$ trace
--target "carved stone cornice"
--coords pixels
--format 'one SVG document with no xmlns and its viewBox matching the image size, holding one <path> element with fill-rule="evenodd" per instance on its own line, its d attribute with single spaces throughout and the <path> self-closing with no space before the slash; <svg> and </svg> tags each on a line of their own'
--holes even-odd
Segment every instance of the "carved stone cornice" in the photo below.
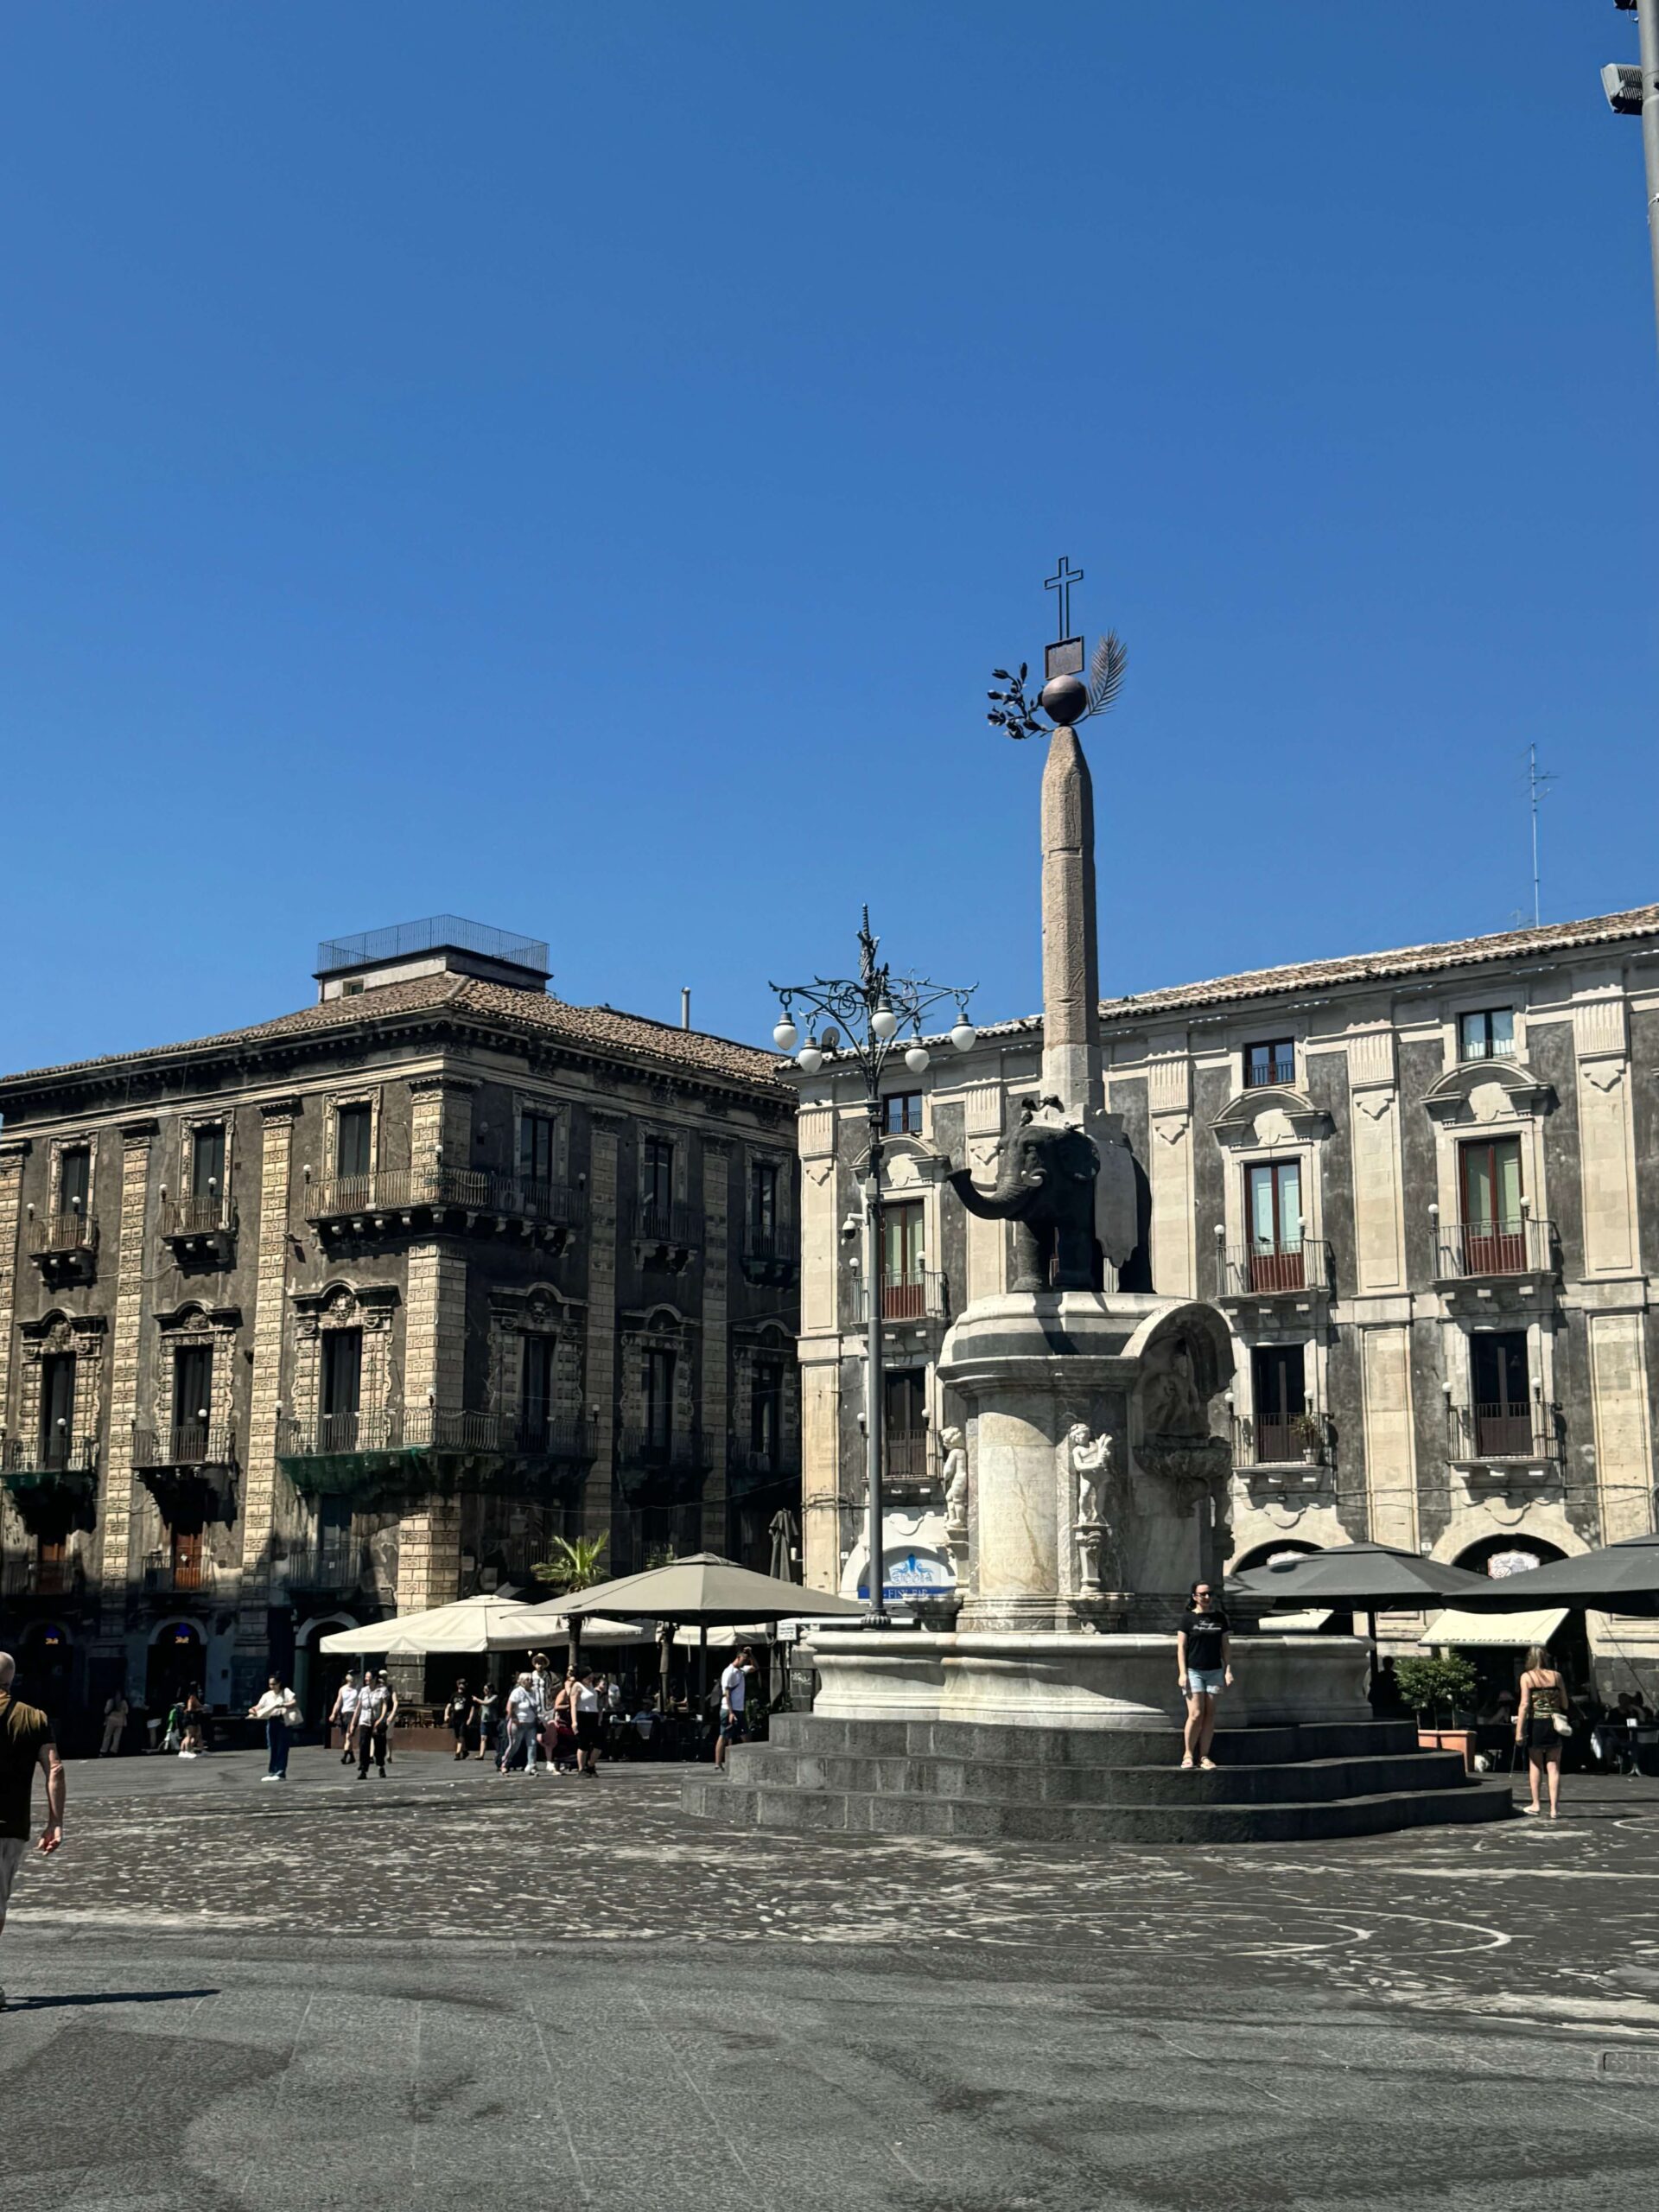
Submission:
<svg viewBox="0 0 1659 2212">
<path fill-rule="evenodd" d="M 476 1092 L 480 1086 L 479 1080 L 445 1071 L 437 1071 L 412 1075 L 407 1078 L 407 1088 L 411 1096 L 435 1093 L 464 1096 Z"/>
<path fill-rule="evenodd" d="M 1319 1141 L 1332 1134 L 1333 1125 L 1331 1116 L 1301 1092 L 1287 1086 L 1273 1085 L 1247 1090 L 1231 1100 L 1211 1127 L 1218 1142 L 1231 1150 L 1256 1145 L 1258 1116 L 1273 1109 L 1283 1114 L 1296 1140 L 1305 1142 Z"/>
<path fill-rule="evenodd" d="M 120 1124 L 120 1134 L 126 1145 L 134 1147 L 147 1145 L 159 1134 L 161 1124 L 158 1118 L 151 1117 L 127 1122 Z"/>
<path fill-rule="evenodd" d="M 260 1101 L 258 1109 L 261 1116 L 266 1122 L 298 1119 L 303 1111 L 304 1099 L 300 1093 Z"/>
<path fill-rule="evenodd" d="M 20 1166 L 32 1147 L 32 1140 L 23 1135 L 0 1139 L 0 1173 L 16 1166 Z"/>
<path fill-rule="evenodd" d="M 1472 1118 L 1470 1103 L 1472 1092 L 1477 1089 L 1495 1084 L 1506 1093 L 1510 1110 L 1522 1118 L 1540 1117 L 1552 1109 L 1555 1096 L 1549 1084 L 1535 1075 L 1522 1062 L 1491 1059 L 1460 1063 L 1446 1072 L 1429 1088 L 1422 1101 L 1424 1110 L 1437 1122 L 1446 1124 Z"/>
</svg>

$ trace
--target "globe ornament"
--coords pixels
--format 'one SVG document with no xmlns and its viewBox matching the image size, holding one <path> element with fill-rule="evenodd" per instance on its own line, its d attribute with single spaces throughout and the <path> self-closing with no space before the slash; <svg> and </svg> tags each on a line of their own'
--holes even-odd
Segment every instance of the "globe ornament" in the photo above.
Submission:
<svg viewBox="0 0 1659 2212">
<path fill-rule="evenodd" d="M 1055 726 L 1071 727 L 1086 716 L 1090 709 L 1090 695 L 1087 688 L 1079 677 L 1074 675 L 1055 677 L 1045 685 L 1039 696 L 1039 705 Z"/>
</svg>

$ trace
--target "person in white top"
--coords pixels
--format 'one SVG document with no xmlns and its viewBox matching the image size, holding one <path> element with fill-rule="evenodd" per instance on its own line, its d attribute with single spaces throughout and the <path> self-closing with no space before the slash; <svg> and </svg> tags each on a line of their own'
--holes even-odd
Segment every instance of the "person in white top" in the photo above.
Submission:
<svg viewBox="0 0 1659 2212">
<path fill-rule="evenodd" d="M 505 1772 L 512 1770 L 511 1763 L 520 1749 L 524 1750 L 526 1772 L 532 1777 L 537 1773 L 537 1757 L 538 1726 L 538 1709 L 532 1674 L 524 1672 L 518 1678 L 507 1700 L 507 1713 L 511 1732 Z"/>
<path fill-rule="evenodd" d="M 577 1747 L 577 1773 L 595 1777 L 601 1716 L 600 1677 L 590 1670 L 579 1678 L 574 1694 Z"/>
<path fill-rule="evenodd" d="M 378 1675 L 366 1672 L 353 1715 L 358 1747 L 358 1778 L 365 1778 L 372 1758 L 383 1779 L 385 1774 L 389 1736 L 397 1712 L 397 1697 L 383 1669 Z"/>
<path fill-rule="evenodd" d="M 715 1770 L 724 1775 L 727 1751 L 730 1743 L 744 1741 L 747 1732 L 746 1712 L 749 1683 L 757 1672 L 750 1647 L 744 1645 L 734 1653 L 733 1660 L 722 1672 L 720 1682 L 720 1721 L 715 1754 Z"/>
<path fill-rule="evenodd" d="M 302 1719 L 293 1693 L 274 1675 L 269 1678 L 267 1690 L 250 1710 L 247 1717 L 265 1723 L 269 1763 L 264 1782 L 286 1780 L 291 1727 Z"/>
<path fill-rule="evenodd" d="M 335 1700 L 328 1716 L 328 1726 L 340 1726 L 342 1743 L 341 1764 L 350 1764 L 354 1754 L 355 1713 L 360 1694 L 356 1670 L 349 1668 L 340 1686 Z"/>
<path fill-rule="evenodd" d="M 118 1756 L 130 1715 L 130 1708 L 124 1694 L 118 1690 L 106 1702 L 104 1716 L 104 1730 L 99 1756 Z"/>
</svg>

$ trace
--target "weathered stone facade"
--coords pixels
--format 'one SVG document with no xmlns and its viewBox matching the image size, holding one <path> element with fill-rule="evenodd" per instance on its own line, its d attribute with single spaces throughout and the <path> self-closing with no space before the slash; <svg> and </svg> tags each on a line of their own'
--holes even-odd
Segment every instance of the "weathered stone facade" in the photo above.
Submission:
<svg viewBox="0 0 1659 2212">
<path fill-rule="evenodd" d="M 1502 1550 L 1550 1559 L 1653 1527 L 1659 1363 L 1654 1289 L 1659 1250 L 1659 907 L 1582 923 L 1243 976 L 1103 1004 L 1104 1106 L 1122 1117 L 1138 1168 L 1141 1243 L 1119 1274 L 1122 1287 L 1212 1301 L 1226 1317 L 1234 1345 L 1231 1555 L 1236 1566 L 1284 1550 L 1372 1538 L 1478 1567 Z M 945 1320 L 1009 1282 L 1007 1226 L 968 1216 L 943 1177 L 964 1163 L 988 1186 L 997 1152 L 1041 1071 L 1042 1025 L 1035 1019 L 986 1028 L 968 1056 L 942 1049 L 921 1078 L 896 1072 L 893 1089 L 919 1093 L 919 1128 L 893 1138 L 888 1199 L 918 1208 L 887 1333 L 899 1408 L 921 1408 L 931 1477 L 939 1428 L 963 1417 L 933 1374 Z M 846 1584 L 862 1569 L 862 1376 L 853 1243 L 842 1239 L 863 1139 L 855 1078 L 830 1064 L 801 1090 L 804 1500 L 807 1580 L 824 1587 Z M 1659 1646 L 1651 1630 L 1591 1618 L 1589 1637 L 1605 1680 L 1628 1658 L 1653 1688 Z M 899 1481 L 887 1542 L 945 1556 L 938 1497 Z"/>
<path fill-rule="evenodd" d="M 0 1081 L 0 1638 L 65 1712 L 98 1707 L 115 1686 L 155 1700 L 188 1681 L 232 1707 L 275 1666 L 321 1688 L 308 1659 L 321 1629 L 519 1583 L 556 1535 L 606 1536 L 606 1566 L 625 1573 L 658 1553 L 714 1548 L 765 1568 L 774 1515 L 798 1511 L 794 1103 L 767 1057 L 738 1044 L 549 996 L 538 969 L 446 945 L 410 962 L 332 970 L 315 1006 L 237 1033 Z"/>
</svg>

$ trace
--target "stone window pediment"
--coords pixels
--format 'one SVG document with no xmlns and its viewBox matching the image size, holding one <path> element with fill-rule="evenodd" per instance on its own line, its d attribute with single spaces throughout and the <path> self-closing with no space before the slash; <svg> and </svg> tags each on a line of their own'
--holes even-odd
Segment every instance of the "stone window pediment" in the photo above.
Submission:
<svg viewBox="0 0 1659 2212">
<path fill-rule="evenodd" d="M 1477 1123 L 1513 1116 L 1529 1119 L 1548 1113 L 1554 1103 L 1554 1090 L 1520 1060 L 1486 1059 L 1459 1063 L 1440 1077 L 1423 1097 L 1423 1109 L 1438 1123 Z"/>
<path fill-rule="evenodd" d="M 1211 1126 L 1218 1143 L 1230 1149 L 1250 1148 L 1279 1141 L 1315 1142 L 1332 1134 L 1332 1117 L 1300 1091 L 1284 1085 L 1267 1085 L 1246 1090 L 1232 1100 Z"/>
</svg>

